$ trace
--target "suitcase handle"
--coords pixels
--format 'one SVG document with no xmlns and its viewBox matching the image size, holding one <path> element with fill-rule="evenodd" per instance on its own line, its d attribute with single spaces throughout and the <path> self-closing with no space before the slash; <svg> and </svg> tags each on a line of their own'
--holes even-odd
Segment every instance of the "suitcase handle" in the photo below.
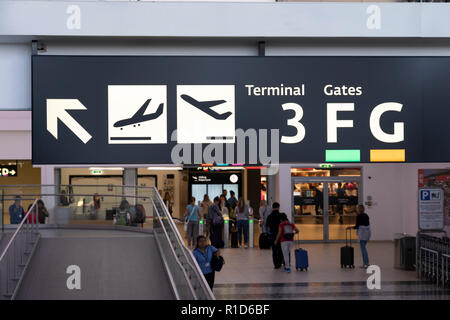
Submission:
<svg viewBox="0 0 450 320">
<path fill-rule="evenodd" d="M 294 250 L 297 249 L 301 249 L 300 242 L 300 232 L 296 233 L 295 232 L 294 230 Z M 298 243 L 298 248 L 296 244 L 296 243 Z"/>
<path fill-rule="evenodd" d="M 350 248 L 351 246 L 351 232 L 352 228 L 346 228 L 346 233 L 345 231 L 346 237 L 346 246 L 348 246 L 347 241 L 348 239 L 347 235 L 347 231 L 350 235 L 349 240 Z"/>
</svg>

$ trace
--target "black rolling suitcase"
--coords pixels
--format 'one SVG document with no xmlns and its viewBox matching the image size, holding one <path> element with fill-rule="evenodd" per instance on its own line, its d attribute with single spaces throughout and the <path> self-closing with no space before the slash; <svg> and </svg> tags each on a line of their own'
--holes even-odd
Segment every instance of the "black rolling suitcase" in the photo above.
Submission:
<svg viewBox="0 0 450 320">
<path fill-rule="evenodd" d="M 261 233 L 259 239 L 259 248 L 262 249 L 270 249 L 271 247 L 271 242 L 270 237 L 268 233 Z"/>
<path fill-rule="evenodd" d="M 238 246 L 238 233 L 236 230 L 235 232 L 231 232 L 231 248 L 237 248 Z"/>
<path fill-rule="evenodd" d="M 341 258 L 340 256 L 341 264 L 341 268 L 345 268 L 349 267 L 350 268 L 354 268 L 354 249 L 351 245 L 351 229 L 346 229 L 346 245 L 343 247 L 341 247 Z M 349 242 L 348 242 L 347 233 L 348 231 L 350 234 Z"/>
</svg>

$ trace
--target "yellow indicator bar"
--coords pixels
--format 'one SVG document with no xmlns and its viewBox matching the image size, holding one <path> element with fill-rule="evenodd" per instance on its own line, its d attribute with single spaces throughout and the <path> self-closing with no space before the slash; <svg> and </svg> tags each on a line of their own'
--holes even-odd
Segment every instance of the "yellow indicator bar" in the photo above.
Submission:
<svg viewBox="0 0 450 320">
<path fill-rule="evenodd" d="M 405 149 L 371 149 L 370 152 L 370 161 L 373 162 L 404 162 L 405 160 Z"/>
</svg>

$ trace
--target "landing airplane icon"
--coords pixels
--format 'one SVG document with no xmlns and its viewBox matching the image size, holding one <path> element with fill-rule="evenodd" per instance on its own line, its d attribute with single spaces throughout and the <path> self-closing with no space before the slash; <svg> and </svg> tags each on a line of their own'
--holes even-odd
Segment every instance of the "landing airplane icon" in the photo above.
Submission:
<svg viewBox="0 0 450 320">
<path fill-rule="evenodd" d="M 130 118 L 117 121 L 113 126 L 116 127 L 123 127 L 125 126 L 138 124 L 146 121 L 153 120 L 159 117 L 163 112 L 163 107 L 164 103 L 161 103 L 158 108 L 154 113 L 145 115 L 144 114 L 151 100 L 152 99 L 148 99 L 132 117 Z"/>
<path fill-rule="evenodd" d="M 200 102 L 196 100 L 190 96 L 185 94 L 184 94 L 180 96 L 184 100 L 195 107 L 206 113 L 210 116 L 218 120 L 223 120 L 227 119 L 231 114 L 232 116 L 232 112 L 227 112 L 220 114 L 212 110 L 211 108 L 215 106 L 226 102 L 225 100 L 205 101 Z"/>
</svg>

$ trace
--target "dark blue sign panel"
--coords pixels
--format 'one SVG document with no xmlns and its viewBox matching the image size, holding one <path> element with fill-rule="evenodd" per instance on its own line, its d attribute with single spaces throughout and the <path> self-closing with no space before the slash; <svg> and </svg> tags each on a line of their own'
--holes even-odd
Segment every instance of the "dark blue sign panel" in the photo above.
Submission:
<svg viewBox="0 0 450 320">
<path fill-rule="evenodd" d="M 449 88 L 450 58 L 444 57 L 179 57 L 137 56 L 133 57 L 99 56 L 33 56 L 33 164 L 108 164 L 227 163 L 240 164 L 354 162 L 450 162 L 450 125 L 450 92 Z"/>
</svg>

